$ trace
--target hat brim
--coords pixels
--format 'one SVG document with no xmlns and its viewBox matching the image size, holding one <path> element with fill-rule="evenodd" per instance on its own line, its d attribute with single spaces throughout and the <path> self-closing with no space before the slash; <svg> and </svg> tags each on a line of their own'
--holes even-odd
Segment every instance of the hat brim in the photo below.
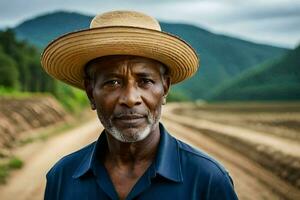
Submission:
<svg viewBox="0 0 300 200">
<path fill-rule="evenodd" d="M 78 88 L 84 89 L 84 66 L 90 61 L 99 57 L 111 55 L 132 55 L 145 57 L 160 61 L 166 65 L 169 69 L 172 85 L 192 76 L 197 70 L 199 66 L 199 59 L 194 49 L 181 39 L 173 35 L 163 32 L 154 30 L 132 27 L 115 27 L 107 27 L 88 29 L 66 34 L 53 41 L 47 46 L 42 54 L 41 63 L 46 72 L 53 77 Z"/>
</svg>

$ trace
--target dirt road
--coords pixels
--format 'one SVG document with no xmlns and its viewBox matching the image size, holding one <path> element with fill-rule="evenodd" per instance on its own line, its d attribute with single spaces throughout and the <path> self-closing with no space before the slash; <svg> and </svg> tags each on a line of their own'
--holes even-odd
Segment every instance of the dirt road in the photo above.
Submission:
<svg viewBox="0 0 300 200">
<path fill-rule="evenodd" d="M 91 121 L 75 129 L 59 135 L 44 142 L 40 142 L 32 144 L 25 148 L 19 153 L 19 157 L 25 160 L 25 166 L 20 170 L 13 172 L 7 184 L 0 186 L 0 200 L 38 200 L 43 199 L 43 193 L 45 186 L 45 176 L 50 167 L 63 156 L 75 151 L 97 139 L 101 130 L 97 119 L 96 118 Z"/>
<path fill-rule="evenodd" d="M 286 197 L 290 191 L 288 190 L 293 190 L 289 186 L 278 178 L 249 159 L 245 156 L 238 153 L 232 150 L 227 147 L 220 144 L 206 136 L 199 134 L 199 132 L 181 125 L 165 119 L 164 123 L 169 131 L 176 137 L 196 147 L 200 148 L 217 159 L 217 160 L 221 162 L 229 172 L 234 181 L 235 188 L 241 200 L 261 200 L 270 199 L 274 200 L 285 199 L 294 199 L 293 197 L 287 198 Z M 282 194 L 278 191 L 274 190 L 280 188 Z M 296 198 L 299 195 L 299 191 L 298 194 L 292 195 Z M 277 188 L 271 187 L 273 186 Z"/>
<path fill-rule="evenodd" d="M 48 170 L 59 158 L 84 146 L 97 139 L 101 130 L 98 120 L 95 119 L 74 130 L 59 135 L 44 142 L 32 144 L 29 148 L 22 151 L 22 158 L 26 158 L 25 166 L 20 170 L 13 173 L 7 185 L 0 187 L 0 200 L 33 200 L 42 199 L 45 185 L 45 175 Z M 163 122 L 169 131 L 175 136 L 193 145 L 202 149 L 222 162 L 229 171 L 234 180 L 237 193 L 242 200 L 285 199 L 281 191 L 275 191 L 278 187 L 283 188 L 286 192 L 292 198 L 298 199 L 299 191 L 294 190 L 268 171 L 263 169 L 244 155 L 242 155 L 216 142 L 212 139 L 206 136 L 199 134 L 199 131 L 186 127 L 167 119 L 163 119 Z M 276 188 L 271 186 L 276 184 Z"/>
</svg>

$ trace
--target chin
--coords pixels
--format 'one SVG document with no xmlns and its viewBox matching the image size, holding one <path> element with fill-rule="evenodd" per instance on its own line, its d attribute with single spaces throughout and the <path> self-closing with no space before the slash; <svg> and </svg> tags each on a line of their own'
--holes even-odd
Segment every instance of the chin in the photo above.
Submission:
<svg viewBox="0 0 300 200">
<path fill-rule="evenodd" d="M 145 128 L 141 129 L 130 128 L 129 130 L 120 130 L 115 127 L 112 127 L 107 130 L 109 134 L 110 134 L 116 139 L 121 142 L 127 143 L 131 143 L 141 141 L 145 139 L 151 132 L 151 126 L 149 125 L 148 124 Z"/>
<path fill-rule="evenodd" d="M 112 119 L 107 120 L 106 121 L 102 115 L 98 115 L 99 118 L 107 133 L 114 137 L 117 140 L 121 142 L 127 143 L 131 143 L 141 141 L 148 137 L 158 124 L 159 120 L 159 118 L 155 118 L 151 115 L 148 115 L 147 120 L 147 121 L 144 125 L 140 125 L 135 127 L 134 126 L 120 127 L 120 125 L 115 124 Z"/>
</svg>

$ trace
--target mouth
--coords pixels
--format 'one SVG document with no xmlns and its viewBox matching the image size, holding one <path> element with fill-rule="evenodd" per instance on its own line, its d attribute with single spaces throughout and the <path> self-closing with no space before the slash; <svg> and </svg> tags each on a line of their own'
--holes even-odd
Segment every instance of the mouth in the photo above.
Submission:
<svg viewBox="0 0 300 200">
<path fill-rule="evenodd" d="M 145 116 L 140 114 L 121 114 L 123 115 L 119 115 L 113 118 L 115 119 L 117 123 L 121 123 L 123 125 L 135 126 L 140 124 L 141 123 L 145 121 Z"/>
</svg>

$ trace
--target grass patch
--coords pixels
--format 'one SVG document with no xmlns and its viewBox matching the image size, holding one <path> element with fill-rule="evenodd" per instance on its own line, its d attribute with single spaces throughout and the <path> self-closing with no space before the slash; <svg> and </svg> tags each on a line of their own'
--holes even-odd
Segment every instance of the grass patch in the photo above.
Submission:
<svg viewBox="0 0 300 200">
<path fill-rule="evenodd" d="M 6 182 L 6 180 L 9 174 L 9 171 L 7 166 L 3 164 L 1 164 L 0 167 L 0 184 L 5 184 Z"/>
<path fill-rule="evenodd" d="M 54 95 L 55 97 L 67 111 L 71 112 L 69 113 L 77 114 L 79 113 L 89 105 L 87 96 L 86 95 L 84 91 L 73 87 L 71 87 L 63 83 L 59 83 L 57 87 L 57 90 Z"/>
<path fill-rule="evenodd" d="M 23 161 L 17 157 L 13 156 L 15 157 L 12 157 L 9 161 L 7 165 L 8 165 L 9 169 L 18 169 L 22 168 L 23 164 Z"/>
<path fill-rule="evenodd" d="M 15 89 L 3 87 L 4 86 L 0 86 L 0 97 L 4 97 L 18 99 L 31 98 L 41 96 L 45 96 L 50 94 L 48 93 L 41 93 L 37 92 L 33 93 L 34 92 L 29 92 L 19 91 Z"/>
<path fill-rule="evenodd" d="M 88 99 L 84 91 L 80 90 L 81 89 L 74 88 L 63 83 L 59 83 L 57 87 L 57 91 L 53 93 L 49 92 L 35 92 L 21 91 L 17 90 L 17 89 L 4 87 L 0 85 L 0 97 L 6 98 L 21 99 L 29 98 L 31 99 L 35 97 L 44 96 L 51 96 L 55 98 L 62 106 L 67 112 L 74 114 L 80 114 L 80 112 L 84 109 L 88 107 L 89 103 Z"/>
<path fill-rule="evenodd" d="M 23 167 L 23 161 L 17 157 L 15 156 L 13 156 L 4 162 L 0 164 L 0 184 L 5 184 L 9 175 L 12 170 L 19 169 Z"/>
<path fill-rule="evenodd" d="M 79 126 L 86 121 L 90 119 L 89 117 L 82 119 L 78 117 L 73 121 L 69 122 L 65 122 L 61 124 L 53 126 L 54 127 L 46 127 L 46 128 L 36 132 L 35 134 L 36 136 L 26 138 L 18 141 L 17 145 L 21 146 L 38 141 L 45 141 L 51 137 L 57 135 L 61 134 L 68 130 L 72 129 Z M 4 156 L 4 158 L 0 159 L 0 184 L 4 184 L 7 182 L 7 178 L 9 178 L 10 172 L 14 170 L 19 169 L 23 167 L 24 163 L 21 159 L 15 156 L 8 157 Z M 81 123 L 78 122 L 83 122 Z"/>
</svg>

